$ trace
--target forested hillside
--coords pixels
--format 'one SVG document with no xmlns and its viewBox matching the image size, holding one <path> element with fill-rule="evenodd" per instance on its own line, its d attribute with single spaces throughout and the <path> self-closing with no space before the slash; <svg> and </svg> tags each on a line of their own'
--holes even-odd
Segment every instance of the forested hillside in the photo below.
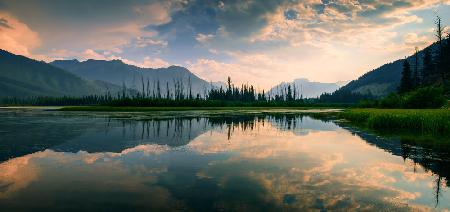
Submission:
<svg viewBox="0 0 450 212">
<path fill-rule="evenodd" d="M 3 50 L 0 50 L 0 97 L 18 97 L 41 96 L 79 96 L 97 94 L 102 94 L 110 90 L 111 92 L 118 91 L 119 87 L 112 85 L 109 83 L 98 81 L 87 81 L 71 73 L 43 62 L 33 60 L 23 56 L 15 55 Z"/>
</svg>

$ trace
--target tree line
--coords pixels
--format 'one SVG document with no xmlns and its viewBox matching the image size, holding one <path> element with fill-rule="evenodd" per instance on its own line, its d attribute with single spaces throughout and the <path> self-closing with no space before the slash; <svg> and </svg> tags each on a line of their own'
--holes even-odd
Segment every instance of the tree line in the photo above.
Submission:
<svg viewBox="0 0 450 212">
<path fill-rule="evenodd" d="M 253 85 L 243 84 L 239 87 L 233 84 L 229 76 L 227 80 L 227 85 L 225 89 L 222 87 L 216 88 L 212 88 L 209 92 L 207 96 L 208 101 L 209 100 L 238 101 L 251 102 L 257 101 L 274 102 L 302 102 L 306 101 L 301 94 L 298 93 L 295 83 L 290 84 L 280 87 L 279 85 L 274 93 L 266 93 L 265 90 L 258 92 Z"/>
<path fill-rule="evenodd" d="M 410 92 L 421 87 L 432 86 L 441 86 L 447 94 L 450 90 L 450 33 L 444 34 L 445 28 L 442 24 L 441 18 L 438 16 L 436 19 L 436 27 L 435 32 L 437 48 L 433 49 L 431 46 L 424 49 L 422 58 L 420 58 L 417 48 L 415 54 L 413 55 L 414 59 L 412 65 L 406 58 L 403 62 L 403 66 L 402 75 L 399 88 L 399 93 L 405 93 Z"/>
<path fill-rule="evenodd" d="M 266 94 L 265 90 L 257 91 L 253 85 L 243 84 L 236 86 L 232 81 L 230 77 L 228 77 L 226 86 L 214 86 L 211 82 L 209 90 L 204 90 L 202 94 L 194 92 L 192 88 L 192 82 L 189 76 L 187 80 L 180 79 L 174 79 L 170 85 L 169 82 L 162 83 L 158 80 L 152 83 L 148 80 L 140 79 L 140 90 L 128 88 L 123 82 L 121 90 L 114 94 L 109 91 L 102 95 L 91 95 L 79 97 L 64 96 L 62 97 L 43 96 L 29 97 L 13 97 L 0 99 L 0 105 L 21 105 L 64 106 L 78 106 L 87 105 L 92 106 L 96 105 L 113 106 L 190 106 L 194 107 L 199 106 L 259 106 L 263 107 L 268 106 L 322 106 L 331 105 L 319 102 L 314 98 L 304 98 L 294 83 L 279 87 L 274 91 Z M 341 106 L 340 103 L 335 106 Z"/>
<path fill-rule="evenodd" d="M 416 49 L 412 59 L 408 61 L 405 57 L 403 61 L 400 84 L 397 93 L 393 93 L 379 100 L 363 100 L 358 104 L 362 107 L 395 108 L 440 108 L 446 105 L 450 95 L 450 31 L 445 34 L 445 28 L 442 24 L 442 19 L 438 16 L 435 22 L 436 26 L 435 31 L 436 42 L 423 50 L 421 55 L 417 48 Z"/>
</svg>

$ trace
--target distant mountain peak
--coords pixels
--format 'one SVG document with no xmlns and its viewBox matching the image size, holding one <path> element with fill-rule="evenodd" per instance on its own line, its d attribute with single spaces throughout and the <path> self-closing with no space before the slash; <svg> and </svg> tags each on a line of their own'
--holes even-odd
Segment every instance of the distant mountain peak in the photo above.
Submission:
<svg viewBox="0 0 450 212">
<path fill-rule="evenodd" d="M 303 97 L 310 98 L 314 98 L 319 96 L 324 93 L 327 93 L 332 92 L 340 88 L 341 86 L 337 83 L 331 83 L 315 82 L 310 80 L 306 78 L 297 78 L 290 82 L 283 82 L 275 86 L 269 90 L 268 94 L 273 96 L 279 94 L 280 92 L 284 92 L 285 88 L 290 85 L 292 86 L 291 88 L 292 90 L 295 84 L 296 93 L 303 96 Z"/>
<path fill-rule="evenodd" d="M 91 81 L 85 80 L 74 74 L 62 69 L 44 62 L 28 58 L 20 55 L 16 55 L 4 50 L 0 50 L 1 57 L 0 62 L 0 97 L 18 97 L 41 96 L 77 96 L 95 94 L 100 94 L 106 91 L 103 86 Z M 74 63 L 74 61 L 69 62 Z"/>
<path fill-rule="evenodd" d="M 294 81 L 300 81 L 307 82 L 311 82 L 309 79 L 305 78 L 296 78 L 298 79 L 294 79 Z"/>
</svg>

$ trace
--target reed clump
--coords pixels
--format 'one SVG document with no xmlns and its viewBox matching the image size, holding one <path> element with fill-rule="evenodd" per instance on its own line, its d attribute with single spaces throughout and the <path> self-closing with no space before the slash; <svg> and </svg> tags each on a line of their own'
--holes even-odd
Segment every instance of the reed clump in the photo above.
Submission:
<svg viewBox="0 0 450 212">
<path fill-rule="evenodd" d="M 446 109 L 351 109 L 343 112 L 338 115 L 339 118 L 345 119 L 351 122 L 356 123 L 375 130 L 391 131 L 404 130 L 424 134 L 429 134 L 450 135 L 450 110 Z"/>
</svg>

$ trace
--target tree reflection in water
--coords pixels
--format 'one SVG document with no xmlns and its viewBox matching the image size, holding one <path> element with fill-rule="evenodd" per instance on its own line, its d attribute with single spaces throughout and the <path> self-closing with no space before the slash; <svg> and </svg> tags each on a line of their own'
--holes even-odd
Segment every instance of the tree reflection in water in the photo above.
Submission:
<svg viewBox="0 0 450 212">
<path fill-rule="evenodd" d="M 76 176 L 84 172 L 91 173 L 92 178 L 85 179 L 101 185 L 106 180 L 124 190 L 145 185 L 153 192 L 176 199 L 174 203 L 180 209 L 195 209 L 199 210 L 240 208 L 258 210 L 260 205 L 269 210 L 294 209 L 355 209 L 359 206 L 370 206 L 377 209 L 396 207 L 382 198 L 393 196 L 393 192 L 403 191 L 400 187 L 380 187 L 380 182 L 361 184 L 372 177 L 370 171 L 358 170 L 357 165 L 367 169 L 374 168 L 365 164 L 367 159 L 375 160 L 379 149 L 386 151 L 381 158 L 391 162 L 385 166 L 395 164 L 395 156 L 403 157 L 404 165 L 409 166 L 410 162 L 414 173 L 419 175 L 418 170 L 433 174 L 433 179 L 423 178 L 433 184 L 434 206 L 439 207 L 444 188 L 449 187 L 449 146 L 437 141 L 418 141 L 409 137 L 387 138 L 345 126 L 331 120 L 316 120 L 307 115 L 286 113 L 226 114 L 212 114 L 200 116 L 118 116 L 108 115 L 86 116 L 74 115 L 55 116 L 44 113 L 4 119 L 0 126 L 4 136 L 0 137 L 2 167 L 38 163 L 29 169 L 47 169 L 41 173 L 52 173 L 55 163 L 59 167 L 78 167 L 64 171 Z M 15 176 L 28 176 L 24 170 L 14 166 L 17 173 L 4 175 L 10 180 L 0 179 L 0 194 L 20 185 L 8 178 Z M 346 149 L 360 151 L 359 155 L 369 157 L 356 159 L 351 156 L 358 153 Z M 370 154 L 364 155 L 367 144 L 371 145 Z M 83 165 L 75 165 L 78 161 L 88 161 Z M 396 176 L 395 180 L 404 183 L 401 177 Z M 370 165 L 384 165 L 379 161 Z M 27 129 L 27 133 L 22 133 L 20 129 Z M 56 178 L 55 183 L 65 178 Z M 38 182 L 46 179 L 33 179 Z M 239 206 L 243 201 L 247 205 Z M 350 132 L 357 136 L 352 138 Z M 345 146 L 350 144 L 362 146 Z M 120 179 L 116 185 L 115 178 Z"/>
</svg>

